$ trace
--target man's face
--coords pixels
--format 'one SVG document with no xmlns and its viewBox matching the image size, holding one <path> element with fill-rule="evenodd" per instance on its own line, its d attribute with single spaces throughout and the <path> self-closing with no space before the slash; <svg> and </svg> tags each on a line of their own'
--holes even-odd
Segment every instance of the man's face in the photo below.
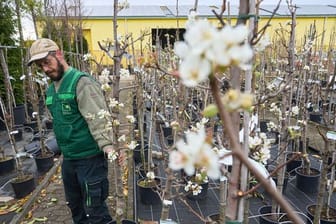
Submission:
<svg viewBox="0 0 336 224">
<path fill-rule="evenodd" d="M 53 81 L 58 81 L 63 77 L 64 71 L 64 67 L 60 62 L 56 56 L 56 52 L 50 52 L 47 57 L 46 57 L 35 62 L 38 67 Z"/>
</svg>

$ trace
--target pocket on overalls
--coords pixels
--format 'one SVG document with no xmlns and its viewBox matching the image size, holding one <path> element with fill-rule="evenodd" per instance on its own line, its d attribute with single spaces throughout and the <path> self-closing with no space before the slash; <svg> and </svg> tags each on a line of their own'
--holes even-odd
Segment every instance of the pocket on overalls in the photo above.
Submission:
<svg viewBox="0 0 336 224">
<path fill-rule="evenodd" d="M 86 184 L 86 203 L 87 207 L 95 207 L 99 206 L 105 201 L 108 196 L 108 182 L 107 178 L 102 178 L 104 179 L 100 179 L 92 181 L 88 181 Z"/>
</svg>

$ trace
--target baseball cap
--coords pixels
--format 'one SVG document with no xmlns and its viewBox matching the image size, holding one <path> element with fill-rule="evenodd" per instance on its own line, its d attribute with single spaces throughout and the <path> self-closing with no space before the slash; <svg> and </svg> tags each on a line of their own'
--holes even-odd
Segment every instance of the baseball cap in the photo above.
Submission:
<svg viewBox="0 0 336 224">
<path fill-rule="evenodd" d="M 49 52 L 58 50 L 59 48 L 57 44 L 53 41 L 49 39 L 45 38 L 40 38 L 35 41 L 30 48 L 30 58 L 28 62 L 28 66 L 30 66 L 34 61 L 45 58 L 49 53 Z"/>
</svg>

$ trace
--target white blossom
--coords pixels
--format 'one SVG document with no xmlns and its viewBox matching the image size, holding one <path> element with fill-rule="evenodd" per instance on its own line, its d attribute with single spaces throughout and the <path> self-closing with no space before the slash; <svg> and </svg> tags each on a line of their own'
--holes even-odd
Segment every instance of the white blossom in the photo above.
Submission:
<svg viewBox="0 0 336 224">
<path fill-rule="evenodd" d="M 109 106 L 110 108 L 114 108 L 118 106 L 119 104 L 119 103 L 115 98 L 111 98 L 109 101 Z"/>
<path fill-rule="evenodd" d="M 121 135 L 118 139 L 118 142 L 125 142 L 126 140 L 126 136 L 125 135 Z"/>
<path fill-rule="evenodd" d="M 190 181 L 188 181 L 186 186 L 184 188 L 185 191 L 188 192 L 193 192 L 191 193 L 195 196 L 201 193 L 201 192 L 203 188 L 202 186 L 197 184 L 198 183 L 194 183 Z"/>
<path fill-rule="evenodd" d="M 192 10 L 189 12 L 188 19 L 185 26 L 186 26 L 187 29 L 191 27 L 192 25 L 196 20 L 198 16 L 198 13 L 194 10 Z"/>
<path fill-rule="evenodd" d="M 125 1 L 118 2 L 118 9 L 120 10 L 129 8 L 130 6 L 129 2 L 127 0 L 123 0 Z"/>
<path fill-rule="evenodd" d="M 88 120 L 94 120 L 95 118 L 95 114 L 90 113 L 86 113 L 88 114 L 84 117 Z"/>
<path fill-rule="evenodd" d="M 109 92 L 113 89 L 111 87 L 108 83 L 105 83 L 101 85 L 101 89 L 105 92 Z"/>
<path fill-rule="evenodd" d="M 127 115 L 126 118 L 130 123 L 135 123 L 136 122 L 136 118 L 132 115 Z"/>
<path fill-rule="evenodd" d="M 112 151 L 108 153 L 107 157 L 110 162 L 111 162 L 117 159 L 118 155 L 118 153 L 116 151 L 112 150 Z"/>
<path fill-rule="evenodd" d="M 204 167 L 206 171 L 208 176 L 215 179 L 219 178 L 220 174 L 218 159 L 218 155 L 213 151 L 211 146 L 206 140 L 206 135 L 204 126 L 197 131 L 189 131 L 186 135 L 186 144 L 182 138 L 176 144 L 177 150 L 170 152 L 169 157 L 169 167 L 174 170 L 178 170 L 183 168 L 187 175 L 194 175 L 196 167 Z"/>
<path fill-rule="evenodd" d="M 298 115 L 299 111 L 299 107 L 298 106 L 294 106 L 294 108 L 293 106 L 291 110 L 293 114 L 294 115 Z"/>
<path fill-rule="evenodd" d="M 112 125 L 115 126 L 119 126 L 120 124 L 119 120 L 113 120 Z"/>
<path fill-rule="evenodd" d="M 266 35 L 262 36 L 262 37 L 254 47 L 254 48 L 257 52 L 261 52 L 264 51 L 265 48 L 271 44 L 271 43 L 270 39 L 268 35 Z"/>
<path fill-rule="evenodd" d="M 109 119 L 109 117 L 111 117 L 110 113 L 107 111 L 103 109 L 101 109 L 97 114 L 98 118 L 101 119 L 106 118 L 104 119 Z"/>
<path fill-rule="evenodd" d="M 151 180 L 154 180 L 155 179 L 155 175 L 153 171 L 149 171 L 148 173 L 147 171 L 146 177 Z"/>
<path fill-rule="evenodd" d="M 105 77 L 109 76 L 110 72 L 107 68 L 104 68 L 102 72 L 101 71 L 101 75 Z"/>
<path fill-rule="evenodd" d="M 130 75 L 129 70 L 127 69 L 122 69 L 124 68 L 120 69 L 120 76 L 123 77 L 129 77 Z"/>
<path fill-rule="evenodd" d="M 305 65 L 303 69 L 307 71 L 311 70 L 309 69 L 311 68 L 307 65 Z"/>
<path fill-rule="evenodd" d="M 211 65 L 209 61 L 194 54 L 190 54 L 184 61 L 180 66 L 179 70 L 180 72 L 180 77 L 184 85 L 188 87 L 194 87 L 198 85 L 198 83 L 205 81 L 208 77 L 211 71 Z"/>
<path fill-rule="evenodd" d="M 139 144 L 138 145 L 137 141 L 132 141 L 128 144 L 128 148 L 132 150 L 134 150 Z"/>
<path fill-rule="evenodd" d="M 174 49 L 176 55 L 180 57 L 181 61 L 179 69 L 179 73 L 183 84 L 189 87 L 195 87 L 199 83 L 206 80 L 216 66 L 222 66 L 227 67 L 231 65 L 236 65 L 245 69 L 250 67 L 250 61 L 253 55 L 252 49 L 247 42 L 247 37 L 248 31 L 246 27 L 242 25 L 236 27 L 226 26 L 223 29 L 219 30 L 207 20 L 204 19 L 195 21 L 187 27 L 187 30 L 184 36 L 185 40 L 184 42 L 175 42 Z"/>
<path fill-rule="evenodd" d="M 93 56 L 89 53 L 88 53 L 84 55 L 83 56 L 83 60 L 85 61 L 89 61 L 92 57 Z"/>
</svg>

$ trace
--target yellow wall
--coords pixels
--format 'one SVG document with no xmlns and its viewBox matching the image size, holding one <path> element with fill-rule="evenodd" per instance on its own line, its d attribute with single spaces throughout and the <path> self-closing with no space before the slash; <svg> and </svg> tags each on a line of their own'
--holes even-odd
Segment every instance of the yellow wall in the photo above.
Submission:
<svg viewBox="0 0 336 224">
<path fill-rule="evenodd" d="M 335 16 L 331 18 L 313 17 L 298 17 L 297 19 L 297 23 L 295 33 L 296 31 L 296 36 L 297 46 L 302 46 L 304 38 L 304 36 L 308 34 L 307 33 L 311 25 L 316 24 L 316 29 L 318 37 L 317 38 L 317 43 L 320 44 L 323 30 L 325 30 L 324 44 L 326 47 L 329 43 L 330 39 L 330 35 L 331 35 L 333 31 L 335 36 L 336 34 L 336 16 Z M 286 27 L 288 31 L 290 30 L 290 26 L 285 24 L 288 24 L 292 21 L 288 18 L 276 18 L 272 20 L 271 25 L 267 30 L 267 33 L 272 37 L 276 36 L 275 35 L 275 30 L 280 28 L 282 24 L 282 27 Z M 262 19 L 260 24 L 262 25 L 260 27 L 266 23 L 266 19 Z"/>
<path fill-rule="evenodd" d="M 137 39 L 143 30 L 148 30 L 150 33 L 152 28 L 177 28 L 177 22 L 175 18 L 152 19 L 144 18 L 118 18 L 118 34 L 122 36 L 132 33 L 133 39 Z M 98 41 L 102 42 L 108 39 L 113 41 L 113 32 L 112 19 L 108 18 L 109 19 L 89 19 L 84 22 L 84 28 L 89 31 L 85 33 L 92 54 L 100 57 L 102 53 L 98 45 Z M 320 17 L 311 18 L 303 17 L 298 17 L 297 20 L 296 37 L 298 46 L 302 45 L 303 38 L 310 26 L 315 20 L 318 36 L 318 44 L 320 44 L 321 35 L 323 30 L 324 18 Z M 287 22 L 291 22 L 289 18 L 275 18 L 271 21 L 271 25 L 267 31 L 271 38 L 275 36 L 275 30 L 280 28 L 280 23 L 289 30 L 290 27 L 285 25 Z M 332 31 L 335 32 L 336 26 L 336 16 L 331 18 L 326 18 L 325 23 L 325 37 L 324 46 L 328 45 Z M 142 47 L 148 43 L 151 43 L 151 34 L 144 39 Z M 259 25 L 259 29 L 267 22 L 268 18 L 261 18 Z M 179 21 L 179 27 L 184 29 L 186 20 L 181 18 Z M 103 62 L 106 63 L 112 63 L 105 55 Z M 140 43 L 139 40 L 135 45 L 135 49 L 139 49 Z M 211 19 L 215 24 L 218 20 Z M 231 22 L 235 24 L 235 21 Z"/>
</svg>

